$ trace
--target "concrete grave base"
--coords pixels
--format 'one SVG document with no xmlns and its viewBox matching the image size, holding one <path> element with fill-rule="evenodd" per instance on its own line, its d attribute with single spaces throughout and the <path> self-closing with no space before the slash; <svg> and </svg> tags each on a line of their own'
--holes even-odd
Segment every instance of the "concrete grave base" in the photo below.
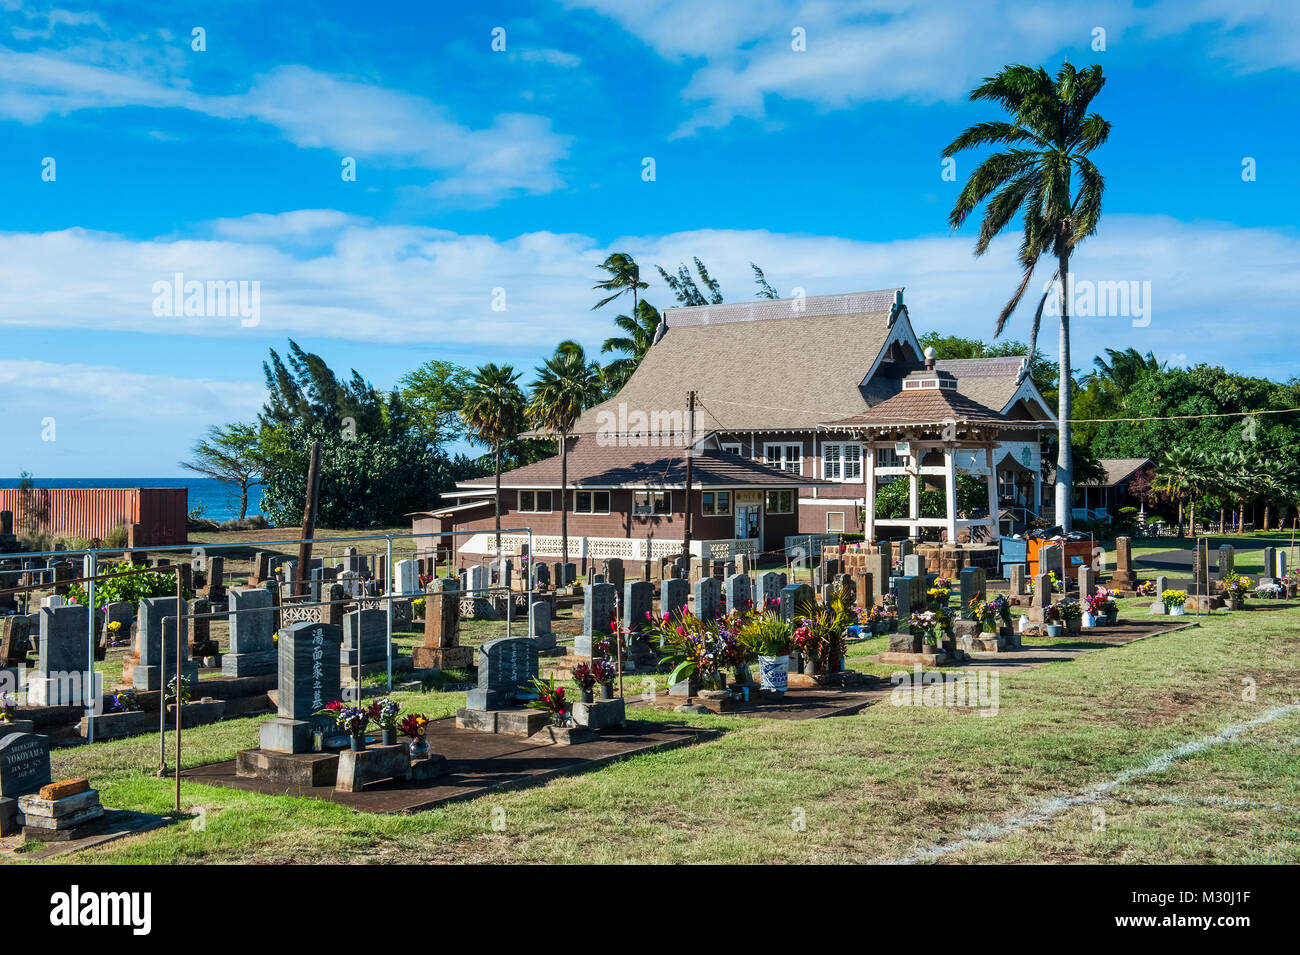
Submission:
<svg viewBox="0 0 1300 955">
<path fill-rule="evenodd" d="M 270 783 L 304 787 L 335 786 L 340 756 L 334 753 L 311 753 L 293 754 L 256 749 L 238 751 L 234 767 L 236 775 L 243 777 L 253 777 Z"/>
<path fill-rule="evenodd" d="M 530 743 L 551 744 L 562 746 L 566 746 L 592 742 L 600 738 L 593 730 L 583 726 L 575 726 L 559 727 L 546 724 L 536 733 L 527 738 Z"/>
<path fill-rule="evenodd" d="M 359 792 L 369 783 L 386 779 L 410 779 L 411 767 L 407 746 L 400 744 L 386 746 L 382 745 L 355 752 L 346 750 L 339 753 L 338 758 L 335 787 L 340 790 L 350 792 Z"/>
<path fill-rule="evenodd" d="M 877 659 L 880 664 L 911 666 L 919 663 L 923 666 L 938 666 L 949 662 L 948 654 L 941 651 L 932 650 L 915 653 L 886 651 L 879 654 Z"/>
<path fill-rule="evenodd" d="M 596 700 L 591 703 L 577 702 L 573 704 L 572 718 L 575 725 L 593 730 L 601 730 L 609 727 L 625 725 L 626 719 L 626 709 L 624 699 L 616 698 L 612 700 Z"/>
<path fill-rule="evenodd" d="M 221 669 L 224 676 L 241 677 L 273 673 L 277 672 L 278 656 L 276 649 L 243 653 L 226 653 L 221 656 Z"/>
<path fill-rule="evenodd" d="M 476 730 L 483 732 L 524 737 L 530 737 L 549 722 L 549 714 L 542 710 L 523 708 L 484 710 L 466 707 L 458 709 L 456 715 L 456 727 Z"/>
<path fill-rule="evenodd" d="M 311 750 L 313 738 L 312 724 L 306 721 L 294 720 L 281 717 L 276 717 L 260 723 L 260 750 L 290 754 L 300 754 L 307 753 Z"/>
</svg>

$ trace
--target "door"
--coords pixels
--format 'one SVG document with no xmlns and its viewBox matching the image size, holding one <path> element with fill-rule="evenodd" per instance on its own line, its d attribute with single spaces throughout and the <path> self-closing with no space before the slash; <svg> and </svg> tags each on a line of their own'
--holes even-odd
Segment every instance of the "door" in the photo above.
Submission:
<svg viewBox="0 0 1300 955">
<path fill-rule="evenodd" d="M 735 538 L 751 538 L 758 539 L 761 547 L 762 511 L 762 493 L 754 491 L 742 491 L 735 494 Z"/>
</svg>

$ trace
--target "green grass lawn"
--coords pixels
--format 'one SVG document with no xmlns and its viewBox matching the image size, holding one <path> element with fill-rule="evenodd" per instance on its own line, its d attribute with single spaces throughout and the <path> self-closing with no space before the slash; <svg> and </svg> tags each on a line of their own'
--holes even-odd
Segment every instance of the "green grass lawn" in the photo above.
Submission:
<svg viewBox="0 0 1300 955">
<path fill-rule="evenodd" d="M 852 717 L 800 722 L 636 710 L 638 718 L 681 721 L 723 730 L 720 738 L 683 749 L 637 756 L 589 773 L 408 816 L 375 816 L 311 800 L 246 793 L 182 783 L 183 808 L 198 820 L 141 835 L 65 860 L 77 863 L 173 862 L 234 863 L 385 862 L 857 862 L 890 859 L 956 839 L 973 826 L 994 822 L 1145 764 L 1165 751 L 1295 700 L 1300 682 L 1300 606 L 1266 603 L 1248 611 L 1204 617 L 1201 626 L 1087 654 L 1073 660 L 1000 675 L 997 714 L 985 717 L 973 708 L 899 707 L 883 701 Z M 1036 826 L 946 856 L 944 861 L 1300 862 L 1300 719 L 1294 714 L 1114 790 L 1104 802 L 1072 809 Z M 100 788 L 106 805 L 164 813 L 171 811 L 173 781 L 156 778 L 157 738 L 140 737 L 53 752 L 54 778 L 84 775 Z M 258 718 L 245 718 L 185 732 L 186 765 L 232 758 L 238 749 L 256 745 Z M 403 706 L 436 717 L 450 715 L 463 701 L 463 693 L 402 693 Z M 850 666 L 883 647 L 884 637 L 851 646 Z"/>
</svg>

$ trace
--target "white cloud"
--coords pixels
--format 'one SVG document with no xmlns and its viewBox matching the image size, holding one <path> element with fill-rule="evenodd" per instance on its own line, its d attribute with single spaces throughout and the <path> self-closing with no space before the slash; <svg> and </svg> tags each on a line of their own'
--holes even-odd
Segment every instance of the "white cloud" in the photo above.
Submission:
<svg viewBox="0 0 1300 955">
<path fill-rule="evenodd" d="M 152 71 L 132 69 L 116 51 L 111 57 L 100 47 L 95 55 L 113 61 L 104 65 L 46 53 L 17 52 L 0 47 L 0 117 L 28 124 L 82 110 L 134 106 L 183 109 L 226 120 L 256 121 L 275 127 L 285 139 L 303 148 L 321 148 L 388 167 L 425 169 L 438 174 L 427 190 L 432 196 L 479 204 L 510 194 L 545 194 L 565 185 L 555 167 L 567 156 L 571 138 L 553 131 L 549 117 L 516 113 L 497 113 L 486 126 L 472 127 L 458 120 L 448 108 L 423 97 L 313 70 L 303 66 L 281 66 L 255 78 L 247 91 L 223 96 L 194 93 L 168 68 L 156 64 Z"/>
<path fill-rule="evenodd" d="M 610 329 L 613 306 L 593 313 L 595 266 L 611 249 L 632 252 L 653 284 L 645 297 L 662 308 L 673 304 L 653 268 L 703 258 L 731 302 L 753 297 L 750 261 L 758 263 L 783 295 L 800 286 L 812 295 L 904 285 L 915 326 L 988 339 L 997 313 L 1016 285 L 1015 237 L 1001 238 L 981 260 L 971 256 L 972 237 L 948 235 L 879 242 L 751 230 L 702 230 L 658 236 L 622 237 L 606 247 L 587 235 L 534 232 L 504 240 L 413 226 L 378 225 L 332 210 L 302 210 L 292 213 L 221 220 L 211 225 L 212 239 L 136 239 L 79 229 L 37 234 L 0 234 L 0 327 L 125 329 L 167 335 L 333 338 L 366 342 L 456 346 L 489 353 L 501 347 L 547 351 L 562 337 L 576 337 L 597 348 Z M 1129 318 L 1075 318 L 1074 351 L 1083 365 L 1105 346 L 1186 352 L 1189 360 L 1222 363 L 1231 368 L 1289 378 L 1296 358 L 1289 331 L 1300 295 L 1300 239 L 1274 231 L 1115 213 L 1074 257 L 1077 280 L 1151 282 L 1151 324 L 1135 328 Z M 152 285 L 180 271 L 188 279 L 261 281 L 261 324 L 244 329 L 236 318 L 154 317 Z M 1009 325 L 1010 337 L 1027 337 L 1027 307 Z M 494 288 L 505 289 L 506 311 L 493 311 Z M 1055 333 L 1047 327 L 1040 343 L 1046 353 L 1055 350 Z"/>
<path fill-rule="evenodd" d="M 1104 27 L 1109 45 L 1177 34 L 1202 26 L 1211 32 L 1210 53 L 1227 60 L 1240 72 L 1300 66 L 1300 14 L 1295 6 L 1259 0 L 1162 0 L 1142 9 L 1114 0 L 996 0 L 978 3 L 953 3 L 946 0 L 857 0 L 832 4 L 810 0 L 755 0 L 740 11 L 727 0 L 565 0 L 571 7 L 589 9 L 611 18 L 666 59 L 696 66 L 682 97 L 697 108 L 679 127 L 677 135 L 688 135 L 704 127 L 722 127 L 736 117 L 763 118 L 770 95 L 836 109 L 874 100 L 902 100 L 922 103 L 958 101 L 984 76 L 1009 62 L 1037 63 L 1064 49 L 1091 63 L 1099 56 L 1090 50 L 1093 27 Z M 795 27 L 804 30 L 807 50 L 796 52 L 790 44 Z"/>
</svg>

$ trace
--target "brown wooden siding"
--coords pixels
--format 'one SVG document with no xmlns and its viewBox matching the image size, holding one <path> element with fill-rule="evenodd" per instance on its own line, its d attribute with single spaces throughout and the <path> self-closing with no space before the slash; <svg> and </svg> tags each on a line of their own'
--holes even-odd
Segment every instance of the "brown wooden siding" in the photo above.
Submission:
<svg viewBox="0 0 1300 955">
<path fill-rule="evenodd" d="M 16 532 L 20 534 L 33 530 L 45 530 L 59 536 L 96 540 L 106 539 L 118 524 L 135 525 L 134 545 L 139 546 L 161 546 L 186 543 L 187 488 L 36 488 L 31 491 L 31 514 L 26 513 L 20 491 L 16 489 L 0 489 L 0 511 L 13 511 Z"/>
</svg>

